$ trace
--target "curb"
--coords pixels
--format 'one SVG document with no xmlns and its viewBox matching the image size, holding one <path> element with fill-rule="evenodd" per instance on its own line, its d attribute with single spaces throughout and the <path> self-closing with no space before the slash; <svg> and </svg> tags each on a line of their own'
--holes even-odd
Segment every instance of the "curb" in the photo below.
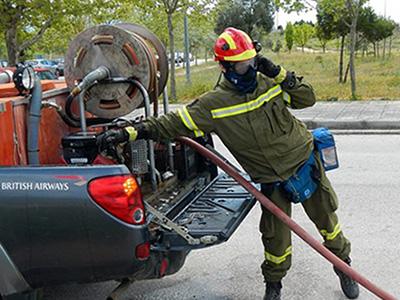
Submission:
<svg viewBox="0 0 400 300">
<path fill-rule="evenodd" d="M 320 127 L 326 127 L 333 130 L 381 130 L 385 131 L 392 130 L 400 130 L 400 121 L 394 120 L 384 120 L 380 121 L 374 120 L 369 121 L 367 120 L 351 120 L 347 121 L 327 120 L 300 119 L 306 124 L 308 129 L 314 129 Z"/>
</svg>

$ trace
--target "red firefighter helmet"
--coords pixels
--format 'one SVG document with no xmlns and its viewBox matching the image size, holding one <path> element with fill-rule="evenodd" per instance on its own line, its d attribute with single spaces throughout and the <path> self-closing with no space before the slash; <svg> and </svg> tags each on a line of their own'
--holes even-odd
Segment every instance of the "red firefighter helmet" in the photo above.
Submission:
<svg viewBox="0 0 400 300">
<path fill-rule="evenodd" d="M 232 27 L 227 27 L 224 31 L 217 39 L 214 47 L 215 61 L 229 61 L 234 62 L 246 60 L 250 59 L 256 56 L 256 51 L 254 47 L 253 43 L 251 39 L 246 33 L 242 31 Z"/>
</svg>

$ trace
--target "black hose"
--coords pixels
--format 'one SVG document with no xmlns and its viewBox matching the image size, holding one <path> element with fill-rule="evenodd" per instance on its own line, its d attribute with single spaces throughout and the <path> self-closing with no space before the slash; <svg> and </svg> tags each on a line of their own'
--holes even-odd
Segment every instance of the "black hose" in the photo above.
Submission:
<svg viewBox="0 0 400 300">
<path fill-rule="evenodd" d="M 71 93 L 67 98 L 65 106 L 65 113 L 61 110 L 57 110 L 58 113 L 63 120 L 66 124 L 72 127 L 77 128 L 81 127 L 80 122 L 80 118 L 75 115 L 72 111 L 72 104 L 75 98 Z M 112 121 L 112 119 L 100 118 L 90 118 L 88 119 L 87 120 L 87 125 L 90 126 L 104 123 L 108 123 Z"/>
<path fill-rule="evenodd" d="M 67 116 L 65 112 L 62 110 L 57 110 L 57 112 L 61 118 L 67 125 L 71 127 L 78 128 L 80 127 L 80 123 L 77 121 L 73 120 Z"/>
<path fill-rule="evenodd" d="M 29 165 L 40 165 L 39 154 L 39 131 L 41 116 L 42 87 L 39 78 L 35 76 L 34 86 L 32 92 L 32 96 L 29 107 L 28 128 L 27 140 L 28 160 Z"/>
<path fill-rule="evenodd" d="M 72 105 L 73 101 L 75 98 L 71 93 L 67 98 L 66 104 L 65 107 L 66 114 L 70 119 L 75 121 L 80 122 L 80 119 L 76 116 L 73 113 L 71 107 L 72 109 Z"/>
</svg>

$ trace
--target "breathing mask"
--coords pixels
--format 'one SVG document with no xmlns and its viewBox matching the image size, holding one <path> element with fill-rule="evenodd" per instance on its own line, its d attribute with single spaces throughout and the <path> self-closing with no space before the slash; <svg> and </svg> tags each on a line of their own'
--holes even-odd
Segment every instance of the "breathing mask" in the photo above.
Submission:
<svg viewBox="0 0 400 300">
<path fill-rule="evenodd" d="M 225 78 L 230 82 L 242 93 L 252 93 L 257 86 L 257 79 L 256 81 L 257 72 L 255 68 L 255 62 L 254 58 L 248 60 L 237 62 L 230 62 L 222 61 L 221 64 L 227 70 L 224 73 Z"/>
</svg>

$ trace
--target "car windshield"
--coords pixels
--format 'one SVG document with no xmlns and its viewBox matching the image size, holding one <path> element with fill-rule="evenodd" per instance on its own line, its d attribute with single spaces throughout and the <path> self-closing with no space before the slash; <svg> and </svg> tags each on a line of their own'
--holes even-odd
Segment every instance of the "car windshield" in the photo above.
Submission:
<svg viewBox="0 0 400 300">
<path fill-rule="evenodd" d="M 40 80 L 55 80 L 57 79 L 55 75 L 51 72 L 46 70 L 47 71 L 42 71 L 36 72 L 36 73 Z"/>
</svg>

